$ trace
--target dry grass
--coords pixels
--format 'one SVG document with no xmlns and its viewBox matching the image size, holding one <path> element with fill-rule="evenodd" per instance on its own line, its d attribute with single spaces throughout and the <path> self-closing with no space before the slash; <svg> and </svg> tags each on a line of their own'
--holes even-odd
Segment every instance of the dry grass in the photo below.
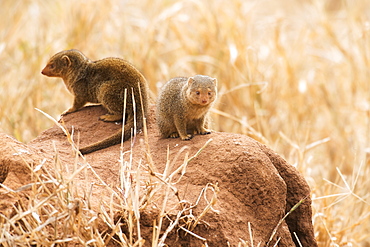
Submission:
<svg viewBox="0 0 370 247">
<path fill-rule="evenodd" d="M 52 124 L 36 111 L 36 107 L 56 117 L 71 105 L 71 99 L 62 82 L 43 77 L 40 72 L 50 56 L 63 49 L 78 48 L 93 60 L 113 55 L 125 58 L 138 67 L 147 78 L 154 97 L 160 84 L 175 76 L 206 74 L 218 78 L 220 95 L 213 117 L 213 129 L 248 134 L 272 147 L 305 175 L 313 190 L 314 224 L 320 246 L 369 246 L 370 183 L 366 176 L 370 174 L 370 85 L 368 81 L 370 74 L 370 2 L 365 0 L 322 0 L 290 1 L 284 0 L 184 1 L 44 1 L 40 0 L 26 1 L 4 0 L 0 5 L 0 54 L 1 58 L 0 75 L 0 128 L 25 143 Z"/>
</svg>

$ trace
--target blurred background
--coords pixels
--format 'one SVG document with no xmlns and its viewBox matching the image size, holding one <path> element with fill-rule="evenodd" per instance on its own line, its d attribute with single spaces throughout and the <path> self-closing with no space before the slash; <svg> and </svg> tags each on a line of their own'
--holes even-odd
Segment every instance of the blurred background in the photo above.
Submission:
<svg viewBox="0 0 370 247">
<path fill-rule="evenodd" d="M 139 0 L 76 1 L 72 0 L 0 0 L 0 130 L 26 143 L 34 138 L 42 131 L 54 124 L 34 108 L 38 108 L 56 118 L 72 105 L 72 97 L 66 89 L 61 79 L 47 78 L 40 73 L 50 57 L 59 51 L 72 48 L 79 49 L 92 60 L 113 56 L 123 58 L 134 64 L 148 80 L 153 99 L 155 99 L 159 88 L 172 77 L 202 74 L 218 78 L 219 98 L 211 114 L 213 130 L 245 134 L 271 147 L 304 175 L 312 188 L 315 232 L 320 246 L 370 246 L 370 180 L 370 114 L 370 0 L 208 0 L 161 0 L 157 1 Z"/>
</svg>

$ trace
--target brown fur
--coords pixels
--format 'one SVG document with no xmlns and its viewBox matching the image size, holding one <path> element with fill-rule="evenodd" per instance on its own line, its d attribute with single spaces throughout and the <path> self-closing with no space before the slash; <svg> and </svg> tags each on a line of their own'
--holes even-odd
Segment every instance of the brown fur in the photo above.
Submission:
<svg viewBox="0 0 370 247">
<path fill-rule="evenodd" d="M 119 58 L 106 58 L 96 61 L 92 61 L 78 50 L 67 50 L 55 54 L 49 61 L 41 73 L 50 77 L 58 77 L 62 78 L 67 88 L 74 96 L 73 106 L 61 115 L 65 115 L 76 111 L 83 107 L 86 103 L 100 103 L 107 109 L 108 114 L 100 116 L 100 120 L 110 122 L 121 121 L 123 117 L 125 88 L 127 88 L 125 126 L 124 140 L 131 138 L 131 132 L 134 127 L 134 113 L 133 106 L 135 101 L 136 115 L 136 124 L 137 128 L 143 128 L 143 119 L 147 113 L 148 103 L 148 92 L 146 80 L 142 74 L 132 65 L 128 62 Z M 121 142 L 122 131 L 120 131 L 103 140 L 80 149 L 81 153 L 85 154 L 117 144 Z M 133 91 L 134 101 L 132 99 L 132 93 Z"/>
<path fill-rule="evenodd" d="M 208 111 L 217 97 L 217 80 L 207 76 L 197 75 L 189 78 L 183 77 L 174 78 L 165 84 L 159 95 L 157 102 L 157 123 L 162 137 L 166 138 L 170 137 L 175 138 L 179 137 L 183 140 L 190 140 L 194 134 L 202 134 L 200 135 L 210 134 L 211 132 L 205 128 L 205 122 Z"/>
</svg>

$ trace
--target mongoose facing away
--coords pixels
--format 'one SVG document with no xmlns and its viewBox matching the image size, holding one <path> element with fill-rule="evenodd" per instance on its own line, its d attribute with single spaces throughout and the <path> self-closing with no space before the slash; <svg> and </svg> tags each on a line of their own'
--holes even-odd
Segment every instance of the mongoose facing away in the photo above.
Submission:
<svg viewBox="0 0 370 247">
<path fill-rule="evenodd" d="M 86 103 L 101 103 L 104 108 L 108 111 L 108 114 L 100 116 L 100 120 L 110 122 L 121 121 L 123 117 L 125 90 L 127 90 L 126 97 L 126 101 L 124 135 L 124 140 L 130 139 L 135 120 L 137 129 L 143 128 L 143 119 L 146 115 L 148 106 L 148 92 L 146 79 L 135 67 L 125 60 L 118 58 L 106 58 L 96 61 L 92 61 L 78 50 L 73 49 L 60 52 L 51 57 L 47 64 L 41 73 L 49 77 L 58 77 L 62 78 L 68 90 L 74 95 L 73 106 L 61 115 L 65 115 L 76 111 L 83 107 Z M 117 144 L 121 143 L 122 130 L 103 140 L 80 149 L 81 153 L 85 154 Z M 135 115 L 136 119 L 134 119 L 134 101 L 135 103 Z"/>
<path fill-rule="evenodd" d="M 207 113 L 215 100 L 217 95 L 217 79 L 202 75 L 197 75 L 192 77 L 181 77 L 173 78 L 165 84 L 158 97 L 157 102 L 157 123 L 162 137 L 167 138 L 175 138 L 179 137 L 183 140 L 190 140 L 194 134 L 199 134 L 204 135 L 212 133 L 204 127 Z"/>
</svg>

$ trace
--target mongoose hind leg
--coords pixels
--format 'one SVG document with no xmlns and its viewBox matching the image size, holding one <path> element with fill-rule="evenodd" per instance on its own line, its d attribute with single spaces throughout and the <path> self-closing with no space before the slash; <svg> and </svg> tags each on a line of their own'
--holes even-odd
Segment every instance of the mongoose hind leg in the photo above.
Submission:
<svg viewBox="0 0 370 247">
<path fill-rule="evenodd" d="M 202 118 L 195 120 L 193 124 L 195 125 L 193 126 L 191 126 L 190 129 L 193 129 L 193 134 L 195 135 L 197 134 L 202 135 L 206 135 L 211 134 L 211 130 L 205 128 L 206 124 L 205 123 L 205 119 L 203 116 Z"/>
<path fill-rule="evenodd" d="M 194 136 L 189 134 L 184 137 L 180 137 L 182 141 L 183 140 L 184 141 L 191 140 L 193 137 Z"/>
<path fill-rule="evenodd" d="M 207 129 L 202 129 L 204 130 L 194 130 L 193 133 L 195 135 L 199 134 L 200 135 L 206 135 L 211 134 L 211 131 Z"/>
<path fill-rule="evenodd" d="M 201 129 L 197 131 L 197 134 L 204 135 L 206 135 L 211 134 L 211 130 L 206 129 L 202 127 Z"/>
<path fill-rule="evenodd" d="M 114 81 L 108 81 L 101 85 L 99 89 L 100 91 L 98 95 L 98 100 L 108 112 L 108 113 L 99 117 L 100 120 L 107 122 L 112 122 L 121 121 L 123 118 L 123 106 L 124 108 L 123 99 L 123 92 L 124 88 L 118 83 Z M 129 98 L 127 103 L 128 107 L 132 104 Z M 129 108 L 126 110 L 130 110 Z"/>
<path fill-rule="evenodd" d="M 178 138 L 179 136 L 180 135 L 176 132 L 171 133 L 168 137 L 171 138 Z"/>
</svg>

